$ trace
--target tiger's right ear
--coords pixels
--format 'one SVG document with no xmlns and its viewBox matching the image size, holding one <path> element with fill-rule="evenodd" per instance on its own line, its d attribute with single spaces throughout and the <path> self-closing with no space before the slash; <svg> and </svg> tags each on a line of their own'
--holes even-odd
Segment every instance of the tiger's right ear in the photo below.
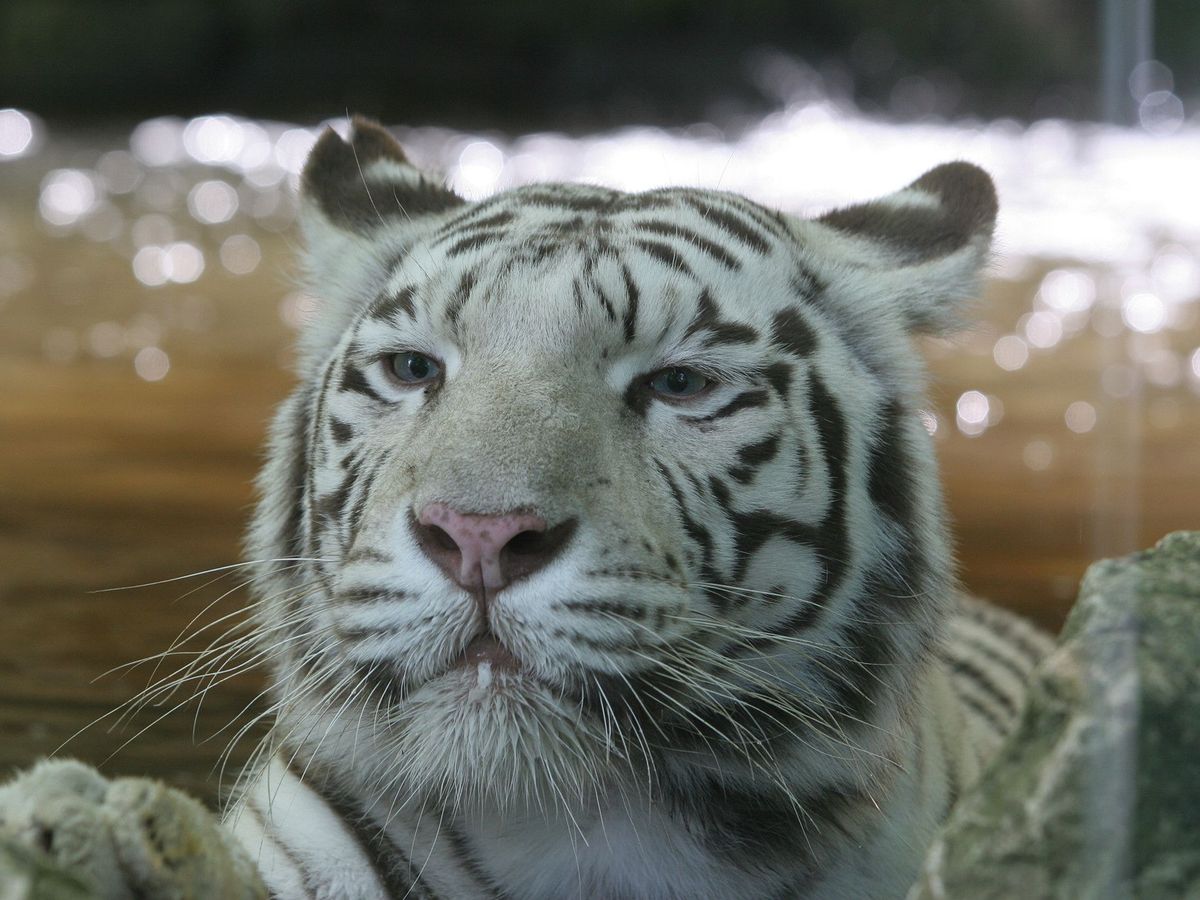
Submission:
<svg viewBox="0 0 1200 900">
<path fill-rule="evenodd" d="M 344 140 L 331 128 L 325 130 L 311 150 L 300 179 L 300 223 L 306 246 L 303 261 L 307 291 L 317 299 L 318 309 L 301 337 L 301 361 L 317 358 L 331 346 L 361 307 L 375 299 L 396 259 L 442 214 L 466 202 L 437 181 L 431 180 L 409 162 L 399 144 L 377 123 L 355 117 L 348 140 Z"/>
<path fill-rule="evenodd" d="M 392 136 L 378 124 L 360 117 L 354 117 L 348 142 L 328 127 L 313 147 L 301 175 L 301 201 L 307 218 L 318 216 L 331 226 L 365 236 L 385 227 L 449 209 L 465 202 L 450 190 L 428 179 L 409 162 L 402 149 Z"/>
</svg>

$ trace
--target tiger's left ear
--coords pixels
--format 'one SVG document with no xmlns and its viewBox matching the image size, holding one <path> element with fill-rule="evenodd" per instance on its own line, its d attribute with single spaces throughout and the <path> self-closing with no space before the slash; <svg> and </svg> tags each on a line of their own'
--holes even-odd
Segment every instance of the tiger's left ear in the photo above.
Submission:
<svg viewBox="0 0 1200 900">
<path fill-rule="evenodd" d="M 814 221 L 822 227 L 813 236 L 821 247 L 817 267 L 830 292 L 847 307 L 855 307 L 862 312 L 901 313 L 910 332 L 941 333 L 957 327 L 959 307 L 978 292 L 980 273 L 987 260 L 997 212 L 997 197 L 991 178 L 980 168 L 967 162 L 954 162 L 935 167 L 904 188 L 883 198 L 829 212 Z"/>
</svg>

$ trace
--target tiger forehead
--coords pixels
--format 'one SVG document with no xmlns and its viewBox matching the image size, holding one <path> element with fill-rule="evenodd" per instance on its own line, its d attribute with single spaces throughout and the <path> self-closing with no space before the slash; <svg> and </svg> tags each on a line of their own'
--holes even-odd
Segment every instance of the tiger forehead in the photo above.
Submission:
<svg viewBox="0 0 1200 900">
<path fill-rule="evenodd" d="M 432 235 L 432 247 L 445 250 L 448 256 L 462 255 L 504 235 L 547 240 L 562 246 L 554 249 L 595 245 L 601 251 L 610 250 L 604 238 L 617 234 L 632 238 L 640 232 L 646 241 L 677 239 L 710 254 L 724 242 L 730 249 L 715 254 L 720 262 L 736 270 L 740 265 L 739 255 L 762 255 L 796 239 L 784 216 L 737 195 L 699 189 L 671 188 L 635 193 L 583 185 L 545 184 L 512 189 L 476 204 L 450 218 Z"/>
</svg>

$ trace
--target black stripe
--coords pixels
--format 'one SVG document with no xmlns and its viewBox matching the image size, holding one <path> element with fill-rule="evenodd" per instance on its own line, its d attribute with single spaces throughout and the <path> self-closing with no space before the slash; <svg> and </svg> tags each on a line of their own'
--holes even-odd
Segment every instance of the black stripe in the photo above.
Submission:
<svg viewBox="0 0 1200 900">
<path fill-rule="evenodd" d="M 746 445 L 738 450 L 739 465 L 729 470 L 731 476 L 740 483 L 747 484 L 761 467 L 772 460 L 777 455 L 782 435 L 776 433 L 750 445 Z"/>
<path fill-rule="evenodd" d="M 335 490 L 316 498 L 314 508 L 319 521 L 323 525 L 337 530 L 348 498 L 358 474 L 358 468 L 356 467 L 346 473 L 341 483 Z"/>
<path fill-rule="evenodd" d="M 524 206 L 533 206 L 570 212 L 606 214 L 627 211 L 643 211 L 673 208 L 676 204 L 663 190 L 632 194 L 609 189 L 576 185 L 539 185 L 517 189 L 505 195 L 506 202 L 517 202 Z"/>
<path fill-rule="evenodd" d="M 622 265 L 622 271 L 627 300 L 623 318 L 623 325 L 624 339 L 626 343 L 632 342 L 635 336 L 636 323 L 640 297 L 638 289 L 627 266 Z"/>
<path fill-rule="evenodd" d="M 684 333 L 686 337 L 705 330 L 709 333 L 704 346 L 709 347 L 730 344 L 754 343 L 759 337 L 758 331 L 750 326 L 721 318 L 719 310 L 709 291 L 704 289 L 697 300 L 697 310 Z"/>
<path fill-rule="evenodd" d="M 289 845 L 268 826 L 269 819 L 259 807 L 256 799 L 253 795 L 249 795 L 244 800 L 245 806 L 258 820 L 265 836 L 269 840 L 282 852 L 295 871 L 299 873 L 302 881 L 302 886 L 309 898 L 316 899 L 320 891 L 320 884 L 314 884 L 312 873 L 307 868 Z"/>
<path fill-rule="evenodd" d="M 385 403 L 385 399 L 375 391 L 367 381 L 363 372 L 354 363 L 347 363 L 343 371 L 339 384 L 339 391 L 356 393 L 366 397 L 374 402 Z"/>
<path fill-rule="evenodd" d="M 315 769 L 309 768 L 307 779 L 300 776 L 303 770 L 297 771 L 297 762 L 295 756 L 288 760 L 287 767 L 290 773 L 320 797 L 345 825 L 363 853 L 376 876 L 393 898 L 407 897 L 413 900 L 437 900 L 436 896 L 417 879 L 417 871 L 407 856 L 387 834 L 385 829 L 369 821 L 368 815 L 354 800 L 334 788 Z"/>
<path fill-rule="evenodd" d="M 789 396 L 793 372 L 793 368 L 790 364 L 782 362 L 769 365 L 762 370 L 764 376 L 773 389 L 780 395 L 781 400 L 786 402 Z"/>
<path fill-rule="evenodd" d="M 767 391 L 760 389 L 755 389 L 742 392 L 716 411 L 705 416 L 687 417 L 682 420 L 690 424 L 706 424 L 735 414 L 745 409 L 761 407 L 769 404 L 770 396 Z"/>
<path fill-rule="evenodd" d="M 349 516 L 346 524 L 347 538 L 347 543 L 352 543 L 355 536 L 360 528 L 366 505 L 370 498 L 371 490 L 379 474 L 390 461 L 390 454 L 384 454 L 374 460 L 370 468 L 363 477 L 359 479 L 355 486 L 357 495 L 352 502 Z"/>
<path fill-rule="evenodd" d="M 560 608 L 575 612 L 605 616 L 614 616 L 635 621 L 640 621 L 646 618 L 648 611 L 647 607 L 641 604 L 637 604 L 624 600 L 593 598 L 595 599 L 557 601 L 552 604 L 552 608 Z"/>
<path fill-rule="evenodd" d="M 843 731 L 871 722 L 872 709 L 878 708 L 885 695 L 901 687 L 900 675 L 887 669 L 894 660 L 896 649 L 893 624 L 857 610 L 850 614 L 854 620 L 843 631 L 844 652 L 838 656 L 828 655 L 821 669 L 821 676 L 832 688 L 831 717 Z"/>
<path fill-rule="evenodd" d="M 682 239 L 709 256 L 726 268 L 733 270 L 740 270 L 741 262 L 718 244 L 683 226 L 669 221 L 658 220 L 638 221 L 637 227 L 662 237 Z"/>
<path fill-rule="evenodd" d="M 818 295 L 825 291 L 825 283 L 810 270 L 798 263 L 789 282 L 798 299 L 806 303 L 810 303 L 816 299 Z"/>
<path fill-rule="evenodd" d="M 354 434 L 353 427 L 349 424 L 334 417 L 330 416 L 329 422 L 331 434 L 335 442 L 339 444 L 344 444 L 353 438 Z"/>
<path fill-rule="evenodd" d="M 678 251 L 666 244 L 657 241 L 638 239 L 632 243 L 649 255 L 665 265 L 694 278 L 697 277 Z"/>
<path fill-rule="evenodd" d="M 716 225 L 732 237 L 760 254 L 766 254 L 770 249 L 770 244 L 762 232 L 756 226 L 740 216 L 728 210 L 720 208 L 695 196 L 689 196 L 684 199 L 710 224 Z"/>
<path fill-rule="evenodd" d="M 306 432 L 304 445 L 305 489 L 304 501 L 307 507 L 308 529 L 307 537 L 309 543 L 304 554 L 296 555 L 318 556 L 316 544 L 319 523 L 316 505 L 316 474 L 318 466 L 317 452 L 319 435 L 318 429 L 324 415 L 325 403 L 339 359 L 334 358 L 327 363 L 319 391 L 312 399 L 314 409 Z"/>
<path fill-rule="evenodd" d="M 1008 695 L 989 679 L 986 672 L 972 662 L 963 658 L 951 657 L 943 653 L 941 658 L 956 675 L 964 677 L 967 681 L 979 688 L 982 693 L 1003 709 L 1008 716 L 1010 721 L 1019 711 L 1018 702 Z"/>
<path fill-rule="evenodd" d="M 463 307 L 469 298 L 476 282 L 476 273 L 474 269 L 470 269 L 462 275 L 456 288 L 447 305 L 446 317 L 452 329 L 457 329 L 458 321 Z"/>
<path fill-rule="evenodd" d="M 398 602 L 407 599 L 408 595 L 405 591 L 382 586 L 374 587 L 367 585 L 341 589 L 334 596 L 334 600 L 340 603 L 351 604 L 368 603 L 381 601 L 392 602 Z"/>
<path fill-rule="evenodd" d="M 874 816 L 863 816 L 863 810 L 876 811 L 869 792 L 850 784 L 828 784 L 798 797 L 786 790 L 741 785 L 718 774 L 672 780 L 664 787 L 665 799 L 673 818 L 682 818 L 689 830 L 697 835 L 710 853 L 744 871 L 789 873 L 789 888 L 773 897 L 794 899 L 808 896 L 833 858 L 829 844 L 843 843 L 847 846 L 861 846 L 861 829 L 875 820 Z M 735 748 L 748 738 L 735 737 Z"/>
<path fill-rule="evenodd" d="M 435 246 L 446 241 L 454 238 L 469 230 L 493 228 L 507 224 L 513 220 L 515 214 L 508 210 L 503 210 L 487 215 L 480 215 L 481 212 L 486 212 L 486 208 L 481 206 L 471 209 L 468 213 L 454 217 L 436 232 Z"/>
<path fill-rule="evenodd" d="M 688 538 L 699 546 L 700 554 L 699 567 L 702 581 L 712 584 L 719 584 L 720 578 L 713 565 L 713 541 L 710 531 L 690 516 L 682 490 L 663 464 L 655 458 L 653 463 L 666 483 L 674 501 L 680 521 Z M 709 589 L 705 595 L 719 612 L 727 612 L 730 602 L 727 594 Z"/>
<path fill-rule="evenodd" d="M 487 897 L 497 900 L 506 900 L 512 896 L 502 889 L 484 869 L 478 857 L 466 836 L 456 824 L 451 823 L 443 826 L 442 830 L 449 840 L 456 855 L 457 860 L 481 889 Z"/>
<path fill-rule="evenodd" d="M 791 227 L 784 216 L 775 210 L 771 210 L 745 198 L 734 194 L 722 193 L 716 195 L 756 222 L 765 230 L 787 243 L 793 243 L 796 239 Z"/>
<path fill-rule="evenodd" d="M 768 462 L 776 456 L 782 436 L 778 432 L 754 443 L 744 446 L 737 451 L 738 457 L 742 464 L 750 466 L 759 467 Z"/>
<path fill-rule="evenodd" d="M 821 522 L 813 527 L 772 510 L 759 508 L 748 512 L 741 512 L 733 508 L 732 493 L 728 485 L 711 475 L 708 486 L 729 519 L 734 535 L 734 582 L 742 579 L 754 555 L 769 539 L 780 538 L 813 549 L 824 568 L 824 577 L 819 588 L 773 632 L 785 634 L 811 625 L 820 611 L 841 586 L 850 553 L 850 539 L 845 521 L 847 436 L 844 418 L 836 401 L 819 378 L 813 376 L 810 383 L 809 413 L 815 420 L 830 479 L 830 504 Z"/>
<path fill-rule="evenodd" d="M 817 348 L 817 336 L 798 310 L 793 308 L 787 308 L 776 313 L 772 321 L 772 344 L 786 351 L 805 358 Z"/>
<path fill-rule="evenodd" d="M 394 318 L 397 313 L 402 313 L 411 319 L 415 319 L 416 315 L 414 301 L 415 289 L 409 285 L 401 288 L 392 295 L 382 298 L 374 305 L 370 313 L 371 318 L 389 320 Z"/>
<path fill-rule="evenodd" d="M 995 646 L 975 637 L 969 635 L 959 634 L 957 638 L 968 645 L 972 651 L 985 657 L 992 663 L 1002 668 L 1017 679 L 1025 683 L 1029 678 L 1033 663 L 1022 665 L 1008 655 L 997 650 Z M 1011 647 L 1011 642 L 1004 645 Z"/>
<path fill-rule="evenodd" d="M 1017 651 L 1026 658 L 1031 668 L 1039 664 L 1048 652 L 1047 648 L 1031 641 L 1016 625 L 1015 621 L 1006 616 L 989 614 L 985 604 L 984 609 L 977 611 L 973 616 L 969 611 L 965 616 L 973 621 L 978 621 L 997 636 L 1003 638 L 1008 646 Z M 965 607 L 971 611 L 972 606 Z"/>
<path fill-rule="evenodd" d="M 892 400 L 880 414 L 881 424 L 877 427 L 875 442 L 869 461 L 869 495 L 877 508 L 905 531 L 911 533 L 915 526 L 914 515 L 916 504 L 913 464 L 905 431 L 907 417 L 905 411 L 898 401 Z"/>
<path fill-rule="evenodd" d="M 558 192 L 546 186 L 538 186 L 516 192 L 513 199 L 518 201 L 523 205 L 546 207 L 575 212 L 606 212 L 612 210 L 620 201 L 622 196 L 620 192 L 614 190 L 566 186 Z"/>
<path fill-rule="evenodd" d="M 617 318 L 615 308 L 599 283 L 593 280 L 592 285 L 609 320 L 615 322 Z"/>
<path fill-rule="evenodd" d="M 297 558 L 306 556 L 303 530 L 306 475 L 310 467 L 308 446 L 309 422 L 305 414 L 306 409 L 311 401 L 311 388 L 306 395 L 294 395 L 290 402 L 290 429 L 292 444 L 288 453 L 289 464 L 288 475 L 284 488 L 287 492 L 287 519 L 282 539 L 287 550 L 282 555 Z"/>
<path fill-rule="evenodd" d="M 833 596 L 841 584 L 851 549 L 849 534 L 846 525 L 846 506 L 848 478 L 848 434 L 844 415 L 839 405 L 820 377 L 813 374 L 809 384 L 809 413 L 816 422 L 822 452 L 828 469 L 830 484 L 830 505 L 821 523 L 813 533 L 811 539 L 825 567 L 825 579 L 819 592 L 823 603 Z"/>
<path fill-rule="evenodd" d="M 986 722 L 993 732 L 1000 736 L 1006 735 L 1009 730 L 1008 724 L 1000 720 L 994 711 L 987 707 L 975 698 L 956 689 L 956 695 L 961 702 Z"/>
<path fill-rule="evenodd" d="M 465 254 L 478 249 L 503 237 L 505 233 L 501 231 L 489 230 L 479 230 L 460 238 L 445 251 L 446 256 L 452 258 Z"/>
</svg>

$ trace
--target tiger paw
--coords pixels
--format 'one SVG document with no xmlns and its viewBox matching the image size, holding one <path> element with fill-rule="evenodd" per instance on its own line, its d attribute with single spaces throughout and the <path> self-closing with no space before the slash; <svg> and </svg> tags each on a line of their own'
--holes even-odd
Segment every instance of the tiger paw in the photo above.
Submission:
<svg viewBox="0 0 1200 900">
<path fill-rule="evenodd" d="M 25 846 L 66 874 L 88 883 L 91 895 L 98 898 L 161 900 L 210 897 L 243 900 L 266 897 L 266 890 L 252 863 L 212 813 L 195 800 L 156 781 L 138 778 L 106 779 L 94 769 L 75 761 L 44 761 L 0 789 L 0 834 L 7 842 Z M 34 898 L 42 896 L 32 875 L 22 888 L 19 883 L 12 896 Z"/>
</svg>

